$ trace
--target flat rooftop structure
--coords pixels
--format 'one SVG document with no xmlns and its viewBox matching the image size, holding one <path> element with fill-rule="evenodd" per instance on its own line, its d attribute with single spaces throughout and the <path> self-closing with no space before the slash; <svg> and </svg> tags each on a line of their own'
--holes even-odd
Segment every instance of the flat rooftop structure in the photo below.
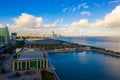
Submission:
<svg viewBox="0 0 120 80">
<path fill-rule="evenodd" d="M 41 59 L 45 59 L 45 55 L 43 51 L 38 48 L 29 48 L 31 49 L 26 48 L 22 49 L 18 48 L 17 50 L 16 48 L 16 52 L 19 54 L 19 58 L 18 56 L 17 60 L 34 60 Z"/>
<path fill-rule="evenodd" d="M 20 54 L 43 54 L 43 51 L 41 49 L 37 48 L 29 48 L 31 49 L 27 48 L 23 48 L 25 49 L 21 49 L 19 53 Z"/>
<path fill-rule="evenodd" d="M 36 54 L 32 53 L 34 54 L 21 54 L 17 60 L 35 60 L 40 59 L 44 59 L 46 58 L 42 55 L 44 54 Z"/>
<path fill-rule="evenodd" d="M 42 40 L 32 40 L 27 42 L 27 44 L 61 44 L 63 42 L 58 40 L 52 39 L 44 39 Z"/>
</svg>

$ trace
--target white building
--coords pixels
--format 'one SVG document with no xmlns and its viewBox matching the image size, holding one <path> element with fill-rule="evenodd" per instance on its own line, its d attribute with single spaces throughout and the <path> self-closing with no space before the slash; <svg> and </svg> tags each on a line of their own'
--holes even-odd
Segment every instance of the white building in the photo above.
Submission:
<svg viewBox="0 0 120 80">
<path fill-rule="evenodd" d="M 43 50 L 37 49 L 39 48 L 35 49 L 31 49 L 25 48 L 16 53 L 16 57 L 13 62 L 13 71 L 29 70 L 36 70 L 47 69 L 48 67 L 48 61 L 46 52 Z"/>
</svg>

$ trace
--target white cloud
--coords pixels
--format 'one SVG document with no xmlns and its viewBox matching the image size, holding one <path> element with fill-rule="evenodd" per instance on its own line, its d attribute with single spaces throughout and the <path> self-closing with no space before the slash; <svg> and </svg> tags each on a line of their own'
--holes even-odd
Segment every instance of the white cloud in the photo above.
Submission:
<svg viewBox="0 0 120 80">
<path fill-rule="evenodd" d="M 47 28 L 56 27 L 58 26 L 54 23 L 50 24 L 46 24 L 41 27 L 43 28 Z"/>
<path fill-rule="evenodd" d="M 56 32 L 61 35 L 68 36 L 75 36 L 77 31 L 78 32 L 80 31 L 76 28 L 68 27 L 63 27 L 61 28 L 57 28 L 55 32 Z M 77 33 L 78 35 L 80 34 L 78 33 Z"/>
<path fill-rule="evenodd" d="M 71 26 L 78 27 L 88 27 L 89 24 L 87 19 L 83 19 L 77 22 L 78 21 L 76 21 L 71 24 Z"/>
<path fill-rule="evenodd" d="M 66 12 L 68 9 L 69 8 L 63 8 L 63 12 Z"/>
<path fill-rule="evenodd" d="M 36 17 L 32 15 L 26 13 L 22 13 L 21 15 L 15 18 L 13 18 L 13 20 L 15 24 L 13 25 L 9 25 L 8 23 L 8 25 L 10 32 L 26 33 L 32 32 L 35 33 L 35 32 L 38 33 L 41 29 L 45 28 L 49 28 L 50 29 L 51 28 L 58 27 L 60 23 L 61 25 L 63 21 L 63 17 L 60 18 L 55 20 L 53 23 L 45 24 L 43 24 L 43 18 L 41 17 Z"/>
<path fill-rule="evenodd" d="M 71 25 L 67 24 L 64 24 L 63 27 L 69 27 Z"/>
<path fill-rule="evenodd" d="M 94 23 L 89 24 L 89 27 L 104 27 L 104 21 L 102 20 L 98 20 Z"/>
<path fill-rule="evenodd" d="M 69 11 L 70 12 L 75 12 L 76 11 L 76 7 L 72 6 L 73 7 L 63 8 L 63 12 Z"/>
<path fill-rule="evenodd" d="M 64 7 L 62 11 L 65 12 L 67 11 L 74 12 L 78 9 L 83 8 L 85 9 L 90 7 L 86 4 L 88 3 L 82 3 L 76 6 Z"/>
<path fill-rule="evenodd" d="M 110 4 L 115 3 L 120 3 L 120 0 L 110 0 L 109 2 Z"/>
<path fill-rule="evenodd" d="M 118 27 L 120 27 L 120 6 L 117 6 L 113 11 L 105 16 L 103 20 L 99 20 L 93 23 L 88 23 L 90 22 L 86 19 L 84 19 L 77 21 L 73 22 L 72 25 L 73 26 L 77 27 L 75 26 L 80 27 L 115 27 L 113 28 Z M 82 15 L 85 14 L 90 14 L 88 13 L 82 13 Z"/>
<path fill-rule="evenodd" d="M 56 19 L 54 23 L 57 24 L 61 24 L 63 21 L 63 17 L 59 18 L 61 19 Z"/>
<path fill-rule="evenodd" d="M 28 28 L 26 29 L 30 28 L 28 29 L 32 28 L 30 29 L 39 28 L 43 27 L 41 28 L 46 27 L 44 28 L 49 27 L 54 27 L 58 25 L 56 24 L 61 24 L 63 21 L 63 17 L 60 18 L 55 20 L 54 23 L 46 24 L 42 24 L 43 20 L 42 17 L 36 17 L 32 15 L 24 13 L 22 13 L 21 16 L 18 17 L 13 19 L 14 23 L 15 23 L 14 27 L 19 28 Z"/>
<path fill-rule="evenodd" d="M 75 6 L 72 10 L 72 12 L 75 12 L 76 11 L 76 7 Z"/>
<path fill-rule="evenodd" d="M 4 25 L 0 24 L 0 28 L 4 27 L 2 26 Z"/>
<path fill-rule="evenodd" d="M 91 13 L 86 11 L 84 11 L 79 14 L 83 15 L 91 15 Z"/>
<path fill-rule="evenodd" d="M 23 27 L 26 28 L 24 27 L 28 28 L 32 28 L 41 27 L 43 19 L 41 18 L 43 17 L 36 17 L 32 15 L 24 13 L 22 13 L 21 16 L 17 17 L 19 18 L 14 18 L 13 21 L 15 22 L 15 26 L 20 28 L 21 26 L 21 28 Z"/>
<path fill-rule="evenodd" d="M 82 8 L 81 7 L 81 5 L 78 5 L 78 9 Z"/>
<path fill-rule="evenodd" d="M 107 14 L 104 18 L 105 19 L 99 20 L 94 21 L 96 22 L 90 23 L 88 19 L 82 19 L 78 21 L 74 21 L 73 23 L 69 24 L 63 24 L 62 28 L 60 24 L 62 24 L 64 19 L 63 17 L 56 19 L 53 23 L 47 24 L 43 24 L 43 18 L 41 17 L 36 17 L 32 15 L 27 14 L 25 13 L 16 18 L 13 19 L 13 20 L 15 24 L 16 25 L 8 25 L 9 27 L 10 32 L 25 33 L 31 33 L 35 34 L 33 33 L 39 34 L 44 33 L 48 33 L 48 34 L 54 30 L 59 34 L 60 32 L 63 35 L 73 35 L 73 36 L 77 35 L 77 36 L 81 35 L 86 36 L 95 35 L 99 36 L 104 35 L 102 36 L 107 35 L 120 35 L 120 31 L 119 33 L 120 27 L 120 6 L 117 6 L 112 12 Z"/>
<path fill-rule="evenodd" d="M 86 4 L 88 3 L 83 3 L 78 5 L 78 9 L 83 8 L 85 9 L 88 8 L 90 7 Z"/>
<path fill-rule="evenodd" d="M 64 35 L 64 36 L 114 36 L 114 35 L 120 35 L 119 30 L 116 30 L 116 29 L 109 29 L 109 28 L 104 28 L 104 27 L 101 28 L 102 27 L 88 28 L 88 27 L 87 28 L 74 28 L 74 27 L 64 27 L 64 28 L 58 28 L 54 31 L 57 32 L 58 34 Z M 115 31 L 115 32 L 114 32 Z M 113 34 L 114 33 L 114 34 Z"/>
<path fill-rule="evenodd" d="M 90 7 L 86 5 L 82 7 L 85 9 Z"/>
<path fill-rule="evenodd" d="M 41 26 L 44 28 L 48 28 L 55 27 L 59 27 L 60 23 L 61 25 L 63 21 L 64 20 L 62 16 L 61 18 L 55 20 L 54 23 L 49 24 L 45 24 Z"/>
<path fill-rule="evenodd" d="M 76 28 L 82 30 L 82 32 L 81 33 L 77 31 L 76 33 L 80 35 L 87 36 L 116 36 L 114 35 L 119 36 L 120 34 L 120 30 L 119 32 L 120 28 L 120 14 L 119 16 L 120 12 L 120 6 L 118 6 L 110 13 L 106 14 L 106 15 L 103 20 L 96 20 L 96 22 L 90 23 L 88 19 L 82 19 L 78 21 L 75 21 L 70 25 L 74 27 L 72 28 Z"/>
<path fill-rule="evenodd" d="M 113 11 L 105 16 L 104 21 L 105 25 L 103 26 L 112 27 L 120 27 L 120 6 L 117 6 Z"/>
</svg>

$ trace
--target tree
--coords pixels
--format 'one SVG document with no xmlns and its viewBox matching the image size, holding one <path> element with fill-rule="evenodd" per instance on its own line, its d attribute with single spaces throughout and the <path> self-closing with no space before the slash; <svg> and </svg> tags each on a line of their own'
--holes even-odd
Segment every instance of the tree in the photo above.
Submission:
<svg viewBox="0 0 120 80">
<path fill-rule="evenodd" d="M 42 76 L 42 80 L 56 80 L 54 78 L 54 74 L 45 70 L 41 71 Z"/>
</svg>

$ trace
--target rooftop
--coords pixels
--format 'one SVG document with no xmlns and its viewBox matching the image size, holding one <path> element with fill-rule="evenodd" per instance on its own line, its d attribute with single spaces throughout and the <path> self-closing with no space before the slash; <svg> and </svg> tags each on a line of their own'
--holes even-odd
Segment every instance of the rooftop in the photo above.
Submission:
<svg viewBox="0 0 120 80">
<path fill-rule="evenodd" d="M 18 52 L 20 55 L 17 60 L 30 60 L 41 59 L 45 59 L 43 51 L 42 51 L 38 48 L 33 48 L 31 49 L 26 48 L 19 50 L 18 48 L 19 52 Z"/>
<path fill-rule="evenodd" d="M 61 44 L 62 42 L 58 40 L 52 39 L 45 39 L 41 40 L 36 40 L 28 41 L 27 44 Z"/>
<path fill-rule="evenodd" d="M 30 54 L 36 53 L 39 54 L 43 54 L 42 50 L 38 48 L 17 48 L 16 51 L 17 52 L 20 54 L 27 54 L 25 53 Z"/>
<path fill-rule="evenodd" d="M 45 59 L 43 54 L 36 54 L 32 53 L 34 54 L 21 54 L 18 59 L 19 60 L 30 60 L 41 59 Z"/>
</svg>

